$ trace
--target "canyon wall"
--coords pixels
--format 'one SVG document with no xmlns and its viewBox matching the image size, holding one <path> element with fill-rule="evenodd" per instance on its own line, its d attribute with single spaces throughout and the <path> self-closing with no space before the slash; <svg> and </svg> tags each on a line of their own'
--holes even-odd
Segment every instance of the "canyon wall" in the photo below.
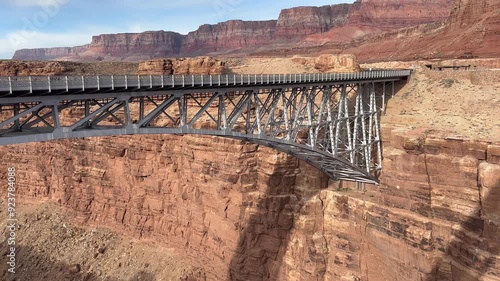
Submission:
<svg viewBox="0 0 500 281">
<path fill-rule="evenodd" d="M 365 35 L 424 23 L 440 21 L 447 18 L 455 0 L 439 0 L 435 1 L 415 0 L 401 2 L 394 0 L 359 0 L 352 4 L 329 5 L 318 7 L 299 7 L 282 10 L 277 20 L 261 21 L 250 21 L 232 20 L 216 24 L 206 24 L 184 36 L 175 32 L 155 31 L 141 33 L 111 34 L 95 36 L 89 45 L 72 48 L 57 48 L 20 50 L 15 53 L 13 59 L 20 60 L 43 60 L 56 59 L 79 60 L 122 60 L 135 61 L 172 56 L 200 56 L 198 55 L 237 53 L 243 55 L 262 49 L 273 50 L 278 47 L 289 49 L 293 46 L 301 46 L 301 41 L 308 36 L 308 45 L 320 46 L 330 41 L 341 42 L 348 42 L 354 38 Z"/>
<path fill-rule="evenodd" d="M 199 55 L 214 52 L 222 52 L 230 50 L 235 50 L 243 48 L 269 44 L 274 37 L 276 26 L 276 20 L 264 21 L 250 21 L 233 20 L 213 25 L 201 25 L 198 30 L 189 33 L 184 40 L 182 46 L 181 53 Z"/>
<path fill-rule="evenodd" d="M 55 59 L 74 60 L 120 60 L 134 61 L 173 56 L 179 53 L 183 42 L 183 35 L 174 32 L 156 31 L 149 31 L 151 32 L 135 33 L 105 34 L 92 37 L 92 43 L 87 45 L 69 48 L 55 48 L 25 49 L 16 51 L 13 57 L 14 60 L 51 60 Z"/>
<path fill-rule="evenodd" d="M 155 31 L 138 33 L 110 34 L 94 36 L 89 47 L 89 52 L 100 54 L 107 56 L 125 58 L 137 56 L 141 57 L 145 55 L 156 58 L 157 57 L 162 57 L 171 56 L 179 53 L 182 43 L 183 37 L 181 34 L 173 32 Z"/>
<path fill-rule="evenodd" d="M 368 187 L 365 192 L 350 189 L 350 184 L 328 185 L 328 179 L 313 168 L 285 154 L 249 143 L 213 137 L 160 135 L 154 136 L 110 137 L 85 140 L 72 140 L 2 147 L 0 170 L 14 165 L 18 172 L 18 195 L 23 201 L 52 200 L 71 211 L 83 225 L 101 226 L 140 239 L 152 239 L 187 256 L 193 265 L 204 269 L 208 280 L 323 280 L 495 280 L 500 274 L 500 212 L 497 204 L 500 199 L 500 143 L 449 138 L 444 135 L 427 131 L 383 128 L 384 146 L 384 170 L 380 187 Z"/>
<path fill-rule="evenodd" d="M 402 60 L 437 59 L 463 57 L 465 53 L 470 53 L 474 56 L 482 58 L 491 58 L 496 57 L 500 54 L 497 46 L 500 41 L 500 0 L 480 0 L 476 1 L 458 0 L 453 7 L 451 14 L 446 21 L 415 26 L 377 34 L 372 34 L 358 38 L 348 43 L 324 45 L 320 51 L 343 52 L 356 55 L 363 62 Z"/>
<path fill-rule="evenodd" d="M 334 27 L 344 26 L 347 22 L 351 5 L 349 4 L 340 4 L 338 5 L 332 5 L 317 7 L 301 7 L 286 9 L 282 10 L 279 16 L 276 27 L 276 36 L 282 38 L 295 38 L 299 35 L 307 35 L 317 33 L 322 33 L 327 31 Z"/>
<path fill-rule="evenodd" d="M 78 57 L 82 53 L 87 51 L 90 45 L 82 45 L 84 46 L 68 47 L 42 48 L 36 49 L 24 49 L 16 50 L 15 55 L 14 53 L 13 59 L 19 58 L 23 60 L 50 60 L 63 58 L 70 57 Z"/>
<path fill-rule="evenodd" d="M 454 0 L 441 0 L 437 1 L 417 0 L 410 1 L 390 0 L 359 0 L 354 3 L 348 18 L 349 25 L 372 26 L 382 29 L 394 29 L 427 23 L 441 21 L 446 19 L 450 16 L 450 11 L 456 1 Z"/>
</svg>

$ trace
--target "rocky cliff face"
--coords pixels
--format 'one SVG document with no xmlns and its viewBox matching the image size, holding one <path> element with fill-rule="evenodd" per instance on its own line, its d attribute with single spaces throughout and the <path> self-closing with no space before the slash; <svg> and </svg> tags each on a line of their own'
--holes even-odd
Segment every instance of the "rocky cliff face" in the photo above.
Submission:
<svg viewBox="0 0 500 281">
<path fill-rule="evenodd" d="M 25 49 L 17 50 L 13 56 L 13 60 L 50 60 L 63 58 L 70 57 L 78 57 L 82 53 L 88 51 L 89 45 L 82 45 L 84 46 L 71 47 L 51 48 L 29 49 Z"/>
<path fill-rule="evenodd" d="M 179 53 L 182 44 L 183 36 L 179 33 L 159 31 L 157 32 L 147 32 L 136 34 L 132 33 L 118 34 L 111 34 L 96 36 L 93 37 L 89 47 L 89 51 L 97 54 L 101 54 L 105 56 L 118 57 L 124 58 L 141 56 L 159 57 L 163 57 L 175 55 Z"/>
<path fill-rule="evenodd" d="M 62 62 L 27 62 L 5 61 L 0 61 L 0 76 L 19 76 L 52 75 L 60 75 L 64 73 L 68 70 L 67 65 Z"/>
<path fill-rule="evenodd" d="M 348 19 L 349 25 L 374 26 L 383 29 L 394 29 L 427 23 L 441 21 L 447 19 L 450 14 L 451 9 L 456 1 L 454 0 L 440 0 L 436 1 L 418 0 L 407 1 L 391 0 L 358 0 L 353 5 Z"/>
<path fill-rule="evenodd" d="M 138 75 L 164 75 L 187 74 L 195 74 L 212 75 L 223 74 L 225 71 L 225 63 L 214 58 L 210 57 L 199 57 L 195 58 L 164 59 L 151 60 L 140 63 L 138 69 Z"/>
<path fill-rule="evenodd" d="M 465 28 L 470 26 L 478 21 L 483 20 L 490 18 L 496 18 L 494 22 L 486 22 L 486 24 L 499 23 L 500 19 L 498 19 L 499 15 L 500 5 L 500 1 L 494 0 L 479 0 L 475 1 L 465 0 L 458 0 L 451 14 L 449 21 L 453 29 L 454 28 Z"/>
<path fill-rule="evenodd" d="M 385 146 L 384 174 L 381 187 L 375 192 L 345 191 L 326 189 L 327 179 L 312 168 L 284 154 L 243 142 L 210 137 L 144 136 L 73 140 L 5 147 L 0 168 L 15 165 L 18 171 L 19 196 L 25 200 L 53 200 L 72 211 L 84 225 L 104 226 L 137 238 L 153 239 L 186 255 L 193 265 L 203 267 L 209 280 L 463 280 L 494 279 L 500 272 L 498 257 L 500 250 L 500 215 L 497 203 L 500 198 L 500 146 L 492 143 L 449 139 L 439 134 L 386 128 L 384 132 Z M 48 161 L 39 161 L 41 154 L 50 156 Z"/>
<path fill-rule="evenodd" d="M 339 4 L 341 5 L 336 5 L 316 7 L 300 7 L 282 10 L 278 19 L 276 29 L 276 35 L 281 38 L 296 38 L 300 36 L 326 32 L 327 31 L 334 27 L 346 25 L 351 5 L 349 4 Z"/>
<path fill-rule="evenodd" d="M 105 59 L 118 60 L 129 60 L 133 61 L 161 57 L 173 56 L 179 53 L 183 39 L 182 35 L 174 32 L 154 31 L 150 32 L 138 33 L 106 34 L 92 37 L 92 42 L 88 45 L 70 48 L 54 48 L 23 50 L 16 51 L 13 57 L 14 60 L 45 60 L 58 59 L 81 60 L 101 60 Z"/>
<path fill-rule="evenodd" d="M 487 57 L 495 57 L 499 55 L 498 42 L 500 42 L 500 1 L 494 0 L 487 0 L 473 1 L 459 0 L 456 4 L 449 18 L 441 23 L 423 25 L 377 35 L 368 36 L 343 47 L 345 53 L 356 54 L 360 60 L 365 61 L 372 59 L 379 60 L 403 59 L 408 60 L 414 59 L 459 57 L 471 52 L 474 56 Z"/>
<path fill-rule="evenodd" d="M 201 25 L 198 30 L 189 33 L 184 40 L 181 53 L 186 54 L 194 54 L 198 55 L 213 52 L 221 52 L 256 46 L 269 43 L 274 37 L 276 26 L 276 21 L 249 21 L 233 20 L 213 25 Z"/>
<path fill-rule="evenodd" d="M 455 0 L 437 0 L 433 1 L 419 0 L 404 1 L 390 0 L 359 0 L 352 4 L 345 4 L 317 7 L 300 7 L 282 10 L 278 20 L 262 21 L 249 21 L 233 20 L 212 25 L 207 24 L 200 26 L 198 30 L 191 32 L 186 36 L 171 32 L 158 31 L 135 34 L 119 34 L 94 36 L 91 44 L 77 48 L 61 48 L 26 50 L 20 50 L 14 55 L 14 59 L 57 59 L 61 58 L 75 60 L 93 59 L 118 60 L 131 60 L 135 61 L 170 56 L 195 56 L 211 54 L 221 54 L 232 52 L 244 54 L 253 52 L 262 47 L 273 50 L 277 46 L 285 46 L 289 49 L 307 36 L 308 45 L 320 46 L 331 41 L 342 42 L 348 42 L 354 38 L 382 31 L 386 31 L 414 25 L 444 20 L 448 16 Z"/>
</svg>

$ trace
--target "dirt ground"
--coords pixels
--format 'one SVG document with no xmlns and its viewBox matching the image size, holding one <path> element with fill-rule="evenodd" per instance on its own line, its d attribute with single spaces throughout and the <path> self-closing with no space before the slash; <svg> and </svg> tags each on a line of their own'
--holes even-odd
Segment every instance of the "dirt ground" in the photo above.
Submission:
<svg viewBox="0 0 500 281">
<path fill-rule="evenodd" d="M 477 65 L 477 69 L 468 71 L 460 70 L 451 70 L 443 71 L 429 70 L 424 66 L 429 62 L 396 62 L 361 65 L 366 68 L 371 67 L 375 68 L 394 67 L 414 68 L 415 72 L 407 85 L 398 92 L 393 98 L 389 100 L 386 115 L 382 117 L 382 124 L 413 128 L 426 127 L 430 129 L 448 132 L 457 136 L 472 139 L 496 141 L 500 141 L 500 70 L 496 68 L 500 63 L 500 59 L 490 60 L 450 60 L 442 62 L 443 65 L 466 65 L 470 64 Z"/>
<path fill-rule="evenodd" d="M 0 249 L 1 253 L 0 268 L 0 280 L 36 281 L 41 280 L 83 280 L 134 281 L 138 280 L 147 281 L 159 280 L 168 281 L 178 281 L 205 280 L 205 275 L 202 269 L 191 268 L 174 250 L 156 245 L 151 241 L 137 241 L 113 233 L 105 229 L 83 228 L 75 223 L 71 214 L 59 207 L 54 203 L 34 203 L 24 202 L 17 210 L 18 228 L 16 234 L 16 274 L 9 273 L 6 258 L 8 251 L 8 247 L 6 238 L 9 234 L 6 227 L 1 227 Z M 0 225 L 7 225 L 7 207 L 6 200 L 0 201 Z"/>
</svg>

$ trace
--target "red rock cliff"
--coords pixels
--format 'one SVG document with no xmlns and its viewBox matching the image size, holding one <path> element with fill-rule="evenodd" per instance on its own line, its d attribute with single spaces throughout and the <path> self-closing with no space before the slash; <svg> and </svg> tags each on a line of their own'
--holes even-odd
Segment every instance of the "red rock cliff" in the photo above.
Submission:
<svg viewBox="0 0 500 281">
<path fill-rule="evenodd" d="M 172 32 L 156 31 L 151 31 L 153 32 L 115 34 L 110 34 L 94 36 L 89 47 L 89 51 L 98 54 L 108 55 L 114 57 L 120 57 L 124 58 L 138 56 L 142 56 L 145 54 L 151 57 L 163 57 L 175 55 L 179 53 L 182 44 L 183 36 L 180 34 Z"/>
<path fill-rule="evenodd" d="M 178 54 L 182 44 L 183 36 L 179 33 L 159 31 L 150 31 L 152 32 L 136 33 L 106 34 L 92 37 L 92 42 L 88 45 L 70 48 L 53 48 L 17 50 L 13 57 L 14 60 L 41 60 L 62 59 L 83 60 L 87 59 L 90 60 L 110 58 L 116 60 L 142 60 L 152 58 L 171 56 Z"/>
<path fill-rule="evenodd" d="M 84 46 L 70 47 L 51 48 L 29 49 L 25 49 L 17 50 L 13 56 L 13 60 L 49 60 L 62 58 L 69 57 L 78 57 L 80 53 L 87 51 L 90 45 L 82 45 Z"/>
<path fill-rule="evenodd" d="M 233 20 L 213 25 L 201 25 L 198 30 L 189 33 L 186 37 L 182 46 L 181 53 L 186 54 L 194 54 L 198 55 L 213 52 L 223 52 L 229 50 L 235 50 L 247 47 L 252 47 L 264 44 L 269 44 L 274 37 L 276 26 L 276 21 L 272 20 L 268 21 L 250 21 Z"/>
<path fill-rule="evenodd" d="M 341 5 L 336 5 L 316 7 L 301 7 L 286 9 L 282 10 L 278 20 L 276 34 L 278 37 L 291 38 L 296 38 L 299 36 L 325 32 L 329 30 L 333 27 L 342 26 L 346 24 L 351 5 L 349 4 L 339 4 Z"/>
<path fill-rule="evenodd" d="M 436 0 L 432 1 L 424 0 L 413 0 L 409 1 L 393 0 L 358 0 L 353 5 L 348 19 L 349 25 L 374 26 L 383 29 L 393 29 L 426 23 L 441 21 L 447 19 L 456 0 Z"/>
<path fill-rule="evenodd" d="M 443 20 L 448 16 L 455 0 L 410 0 L 406 1 L 394 0 L 359 0 L 353 4 L 345 4 L 317 7 L 300 7 L 282 10 L 278 20 L 262 21 L 249 21 L 233 20 L 213 25 L 201 25 L 198 30 L 191 32 L 186 36 L 171 32 L 148 32 L 137 34 L 119 34 L 95 36 L 89 46 L 84 46 L 76 49 L 68 48 L 21 50 L 14 55 L 14 59 L 50 59 L 63 58 L 76 60 L 102 58 L 110 60 L 132 60 L 136 61 L 168 56 L 187 56 L 206 55 L 212 53 L 239 52 L 246 53 L 254 51 L 263 46 L 271 50 L 283 43 L 288 48 L 299 40 L 308 35 L 312 35 L 308 43 L 317 46 L 333 40 L 337 41 L 346 42 L 355 37 L 376 32 L 390 30 L 425 23 Z"/>
<path fill-rule="evenodd" d="M 498 46 L 500 39 L 500 1 L 496 0 L 457 0 L 448 19 L 440 23 L 423 25 L 380 34 L 367 36 L 345 46 L 345 53 L 356 54 L 361 61 L 374 60 L 404 60 L 428 58 L 450 58 L 462 56 L 466 53 L 471 53 L 475 56 L 484 57 L 497 57 L 500 53 Z"/>
<path fill-rule="evenodd" d="M 496 24 L 500 23 L 500 19 L 498 18 L 500 13 L 500 1 L 496 0 L 458 0 L 451 14 L 450 21 L 453 28 L 461 28 L 466 27 L 485 19 L 491 17 L 496 17 Z"/>
</svg>

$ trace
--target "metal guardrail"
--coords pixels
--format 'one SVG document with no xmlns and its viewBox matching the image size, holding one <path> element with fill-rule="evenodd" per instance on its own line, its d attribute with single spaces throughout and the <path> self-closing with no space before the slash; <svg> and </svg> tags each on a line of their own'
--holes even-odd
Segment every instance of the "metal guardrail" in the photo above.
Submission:
<svg viewBox="0 0 500 281">
<path fill-rule="evenodd" d="M 0 77 L 0 92 L 7 93 L 21 92 L 32 93 L 40 91 L 44 91 L 50 93 L 53 91 L 64 92 L 68 92 L 77 90 L 85 92 L 90 90 L 95 91 L 120 89 L 121 90 L 137 90 L 178 88 L 209 87 L 243 86 L 258 85 L 281 84 L 293 84 L 323 82 L 335 82 L 406 77 L 410 75 L 411 70 L 384 70 L 380 71 L 373 71 L 338 73 L 319 73 L 297 74 L 253 74 L 241 75 L 237 74 L 215 75 L 119 75 L 93 76 L 41 76 L 19 77 Z"/>
</svg>

